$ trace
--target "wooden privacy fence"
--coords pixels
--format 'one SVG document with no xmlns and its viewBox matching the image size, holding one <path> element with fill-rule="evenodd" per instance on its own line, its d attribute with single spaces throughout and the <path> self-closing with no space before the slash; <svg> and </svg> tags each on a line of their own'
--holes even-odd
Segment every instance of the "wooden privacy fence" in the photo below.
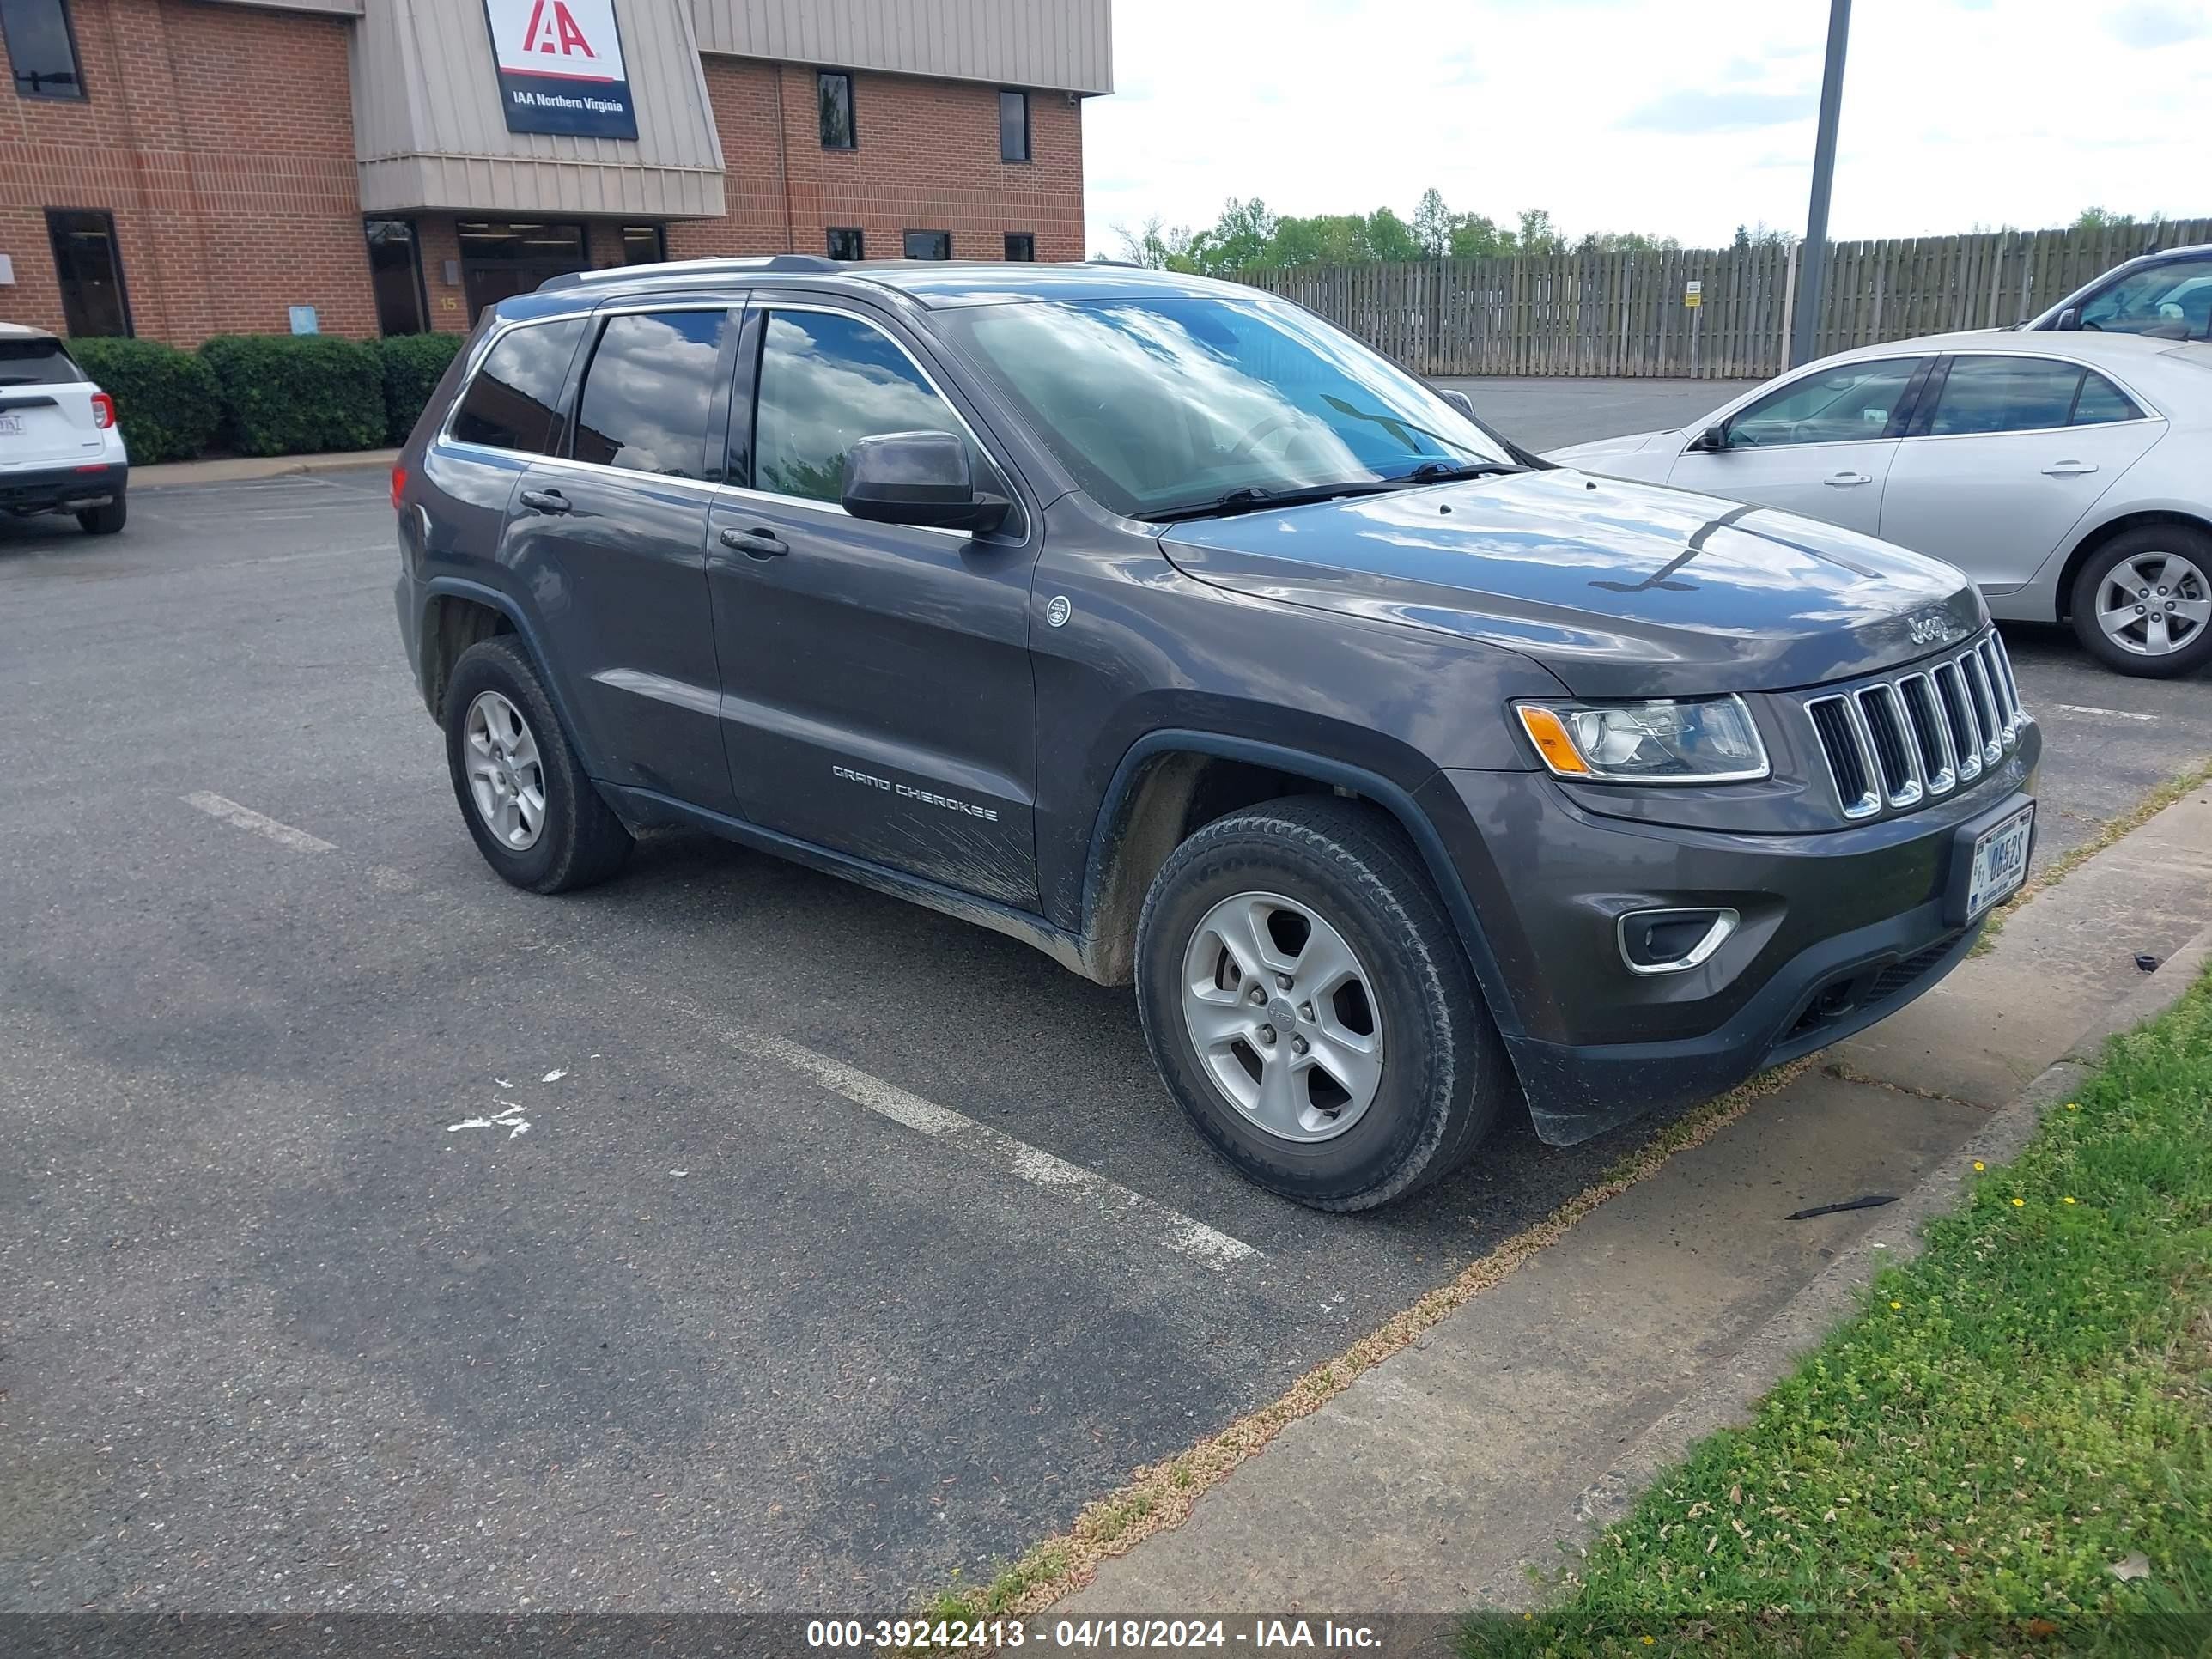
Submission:
<svg viewBox="0 0 2212 1659">
<path fill-rule="evenodd" d="M 1431 375 L 1534 375 L 1766 377 L 1786 366 L 1790 316 L 1799 274 L 1799 250 L 1769 246 L 1737 250 L 1556 255 L 1318 267 L 1247 274 L 1243 280 L 1304 304 L 1417 373 Z M 2073 231 L 2013 232 L 1832 244 L 1815 355 L 1924 334 L 2002 325 L 2031 317 L 2106 270 L 2148 249 L 2212 241 L 2212 219 Z M 1702 288 L 1697 308 L 1683 303 L 1691 282 Z"/>
</svg>

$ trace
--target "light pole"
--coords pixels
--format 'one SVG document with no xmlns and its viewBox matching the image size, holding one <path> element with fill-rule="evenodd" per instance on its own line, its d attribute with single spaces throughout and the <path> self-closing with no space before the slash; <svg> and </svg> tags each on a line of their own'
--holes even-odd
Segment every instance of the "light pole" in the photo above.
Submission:
<svg viewBox="0 0 2212 1659">
<path fill-rule="evenodd" d="M 1851 0 L 1832 0 L 1806 239 L 1803 246 L 1790 337 L 1790 366 L 1795 368 L 1813 358 L 1814 336 L 1822 306 L 1827 248 L 1827 228 Z"/>
</svg>

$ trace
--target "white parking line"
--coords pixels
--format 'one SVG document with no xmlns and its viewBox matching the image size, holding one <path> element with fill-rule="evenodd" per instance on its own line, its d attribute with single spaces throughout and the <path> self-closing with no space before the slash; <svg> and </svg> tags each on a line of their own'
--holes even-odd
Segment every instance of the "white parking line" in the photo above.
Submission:
<svg viewBox="0 0 2212 1659">
<path fill-rule="evenodd" d="M 1156 1230 L 1165 1247 L 1214 1267 L 1261 1257 L 1257 1249 L 1098 1175 L 952 1110 L 936 1104 L 848 1064 L 781 1036 L 757 1036 L 730 1029 L 702 1016 L 702 1023 L 740 1052 L 780 1061 L 843 1097 L 916 1132 L 944 1139 L 1035 1185 L 1091 1200 L 1103 1212 L 1141 1219 Z"/>
<path fill-rule="evenodd" d="M 2160 717 L 2157 714 L 2107 708 L 2092 706 L 2082 706 L 2061 703 L 2056 706 L 2063 712 L 2086 716 L 2102 718 L 2114 718 L 2144 722 L 2156 722 Z"/>
<path fill-rule="evenodd" d="M 1166 1248 L 1215 1268 L 1261 1257 L 1258 1249 L 1090 1170 L 787 1038 L 733 1027 L 686 998 L 670 996 L 619 975 L 625 989 L 672 1008 L 741 1054 L 783 1063 L 833 1093 L 915 1132 L 937 1138 L 1036 1186 L 1087 1200 L 1103 1215 L 1144 1223 Z M 252 830 L 300 852 L 336 852 L 336 845 L 210 792 L 198 792 L 180 799 L 215 818 Z M 411 879 L 381 865 L 370 866 L 370 877 L 380 885 L 415 885 Z"/>
<path fill-rule="evenodd" d="M 224 797 L 208 792 L 198 792 L 180 797 L 185 802 L 217 819 L 253 831 L 294 850 L 306 852 L 328 852 L 337 850 L 335 844 L 263 815 Z"/>
</svg>

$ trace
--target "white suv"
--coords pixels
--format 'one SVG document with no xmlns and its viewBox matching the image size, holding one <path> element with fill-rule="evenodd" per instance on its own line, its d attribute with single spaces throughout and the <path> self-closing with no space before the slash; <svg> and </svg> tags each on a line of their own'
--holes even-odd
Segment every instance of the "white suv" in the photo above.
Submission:
<svg viewBox="0 0 2212 1659">
<path fill-rule="evenodd" d="M 128 459 L 113 401 L 83 374 L 59 338 L 46 331 L 0 323 L 0 510 L 18 515 L 54 512 L 73 513 L 84 530 L 94 534 L 113 534 L 125 524 Z"/>
</svg>

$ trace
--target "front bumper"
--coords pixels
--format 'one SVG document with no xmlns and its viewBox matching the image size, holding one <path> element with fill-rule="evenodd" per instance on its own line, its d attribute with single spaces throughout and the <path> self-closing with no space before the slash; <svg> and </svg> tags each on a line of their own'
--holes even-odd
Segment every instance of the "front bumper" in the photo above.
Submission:
<svg viewBox="0 0 2212 1659">
<path fill-rule="evenodd" d="M 15 472 L 0 471 L 0 511 L 18 514 L 78 511 L 97 506 L 124 495 L 127 486 L 128 463 L 118 462 Z"/>
<path fill-rule="evenodd" d="M 1970 950 L 1983 924 L 1963 922 L 1951 884 L 1963 830 L 1978 831 L 2030 802 L 2040 732 L 2029 724 L 2015 748 L 1971 788 L 1912 814 L 1818 834 L 1744 835 L 1637 823 L 1584 811 L 1542 774 L 1446 772 L 1437 824 L 1468 888 L 1502 987 L 1487 986 L 1540 1134 L 1550 1144 L 1574 1144 L 1648 1112 L 1712 1096 L 1765 1067 L 1828 1045 L 1896 1011 L 1940 981 Z M 1710 907 L 1735 909 L 1741 923 L 1703 965 L 1676 975 L 1636 975 L 1621 958 L 1618 918 L 1631 910 Z"/>
</svg>

